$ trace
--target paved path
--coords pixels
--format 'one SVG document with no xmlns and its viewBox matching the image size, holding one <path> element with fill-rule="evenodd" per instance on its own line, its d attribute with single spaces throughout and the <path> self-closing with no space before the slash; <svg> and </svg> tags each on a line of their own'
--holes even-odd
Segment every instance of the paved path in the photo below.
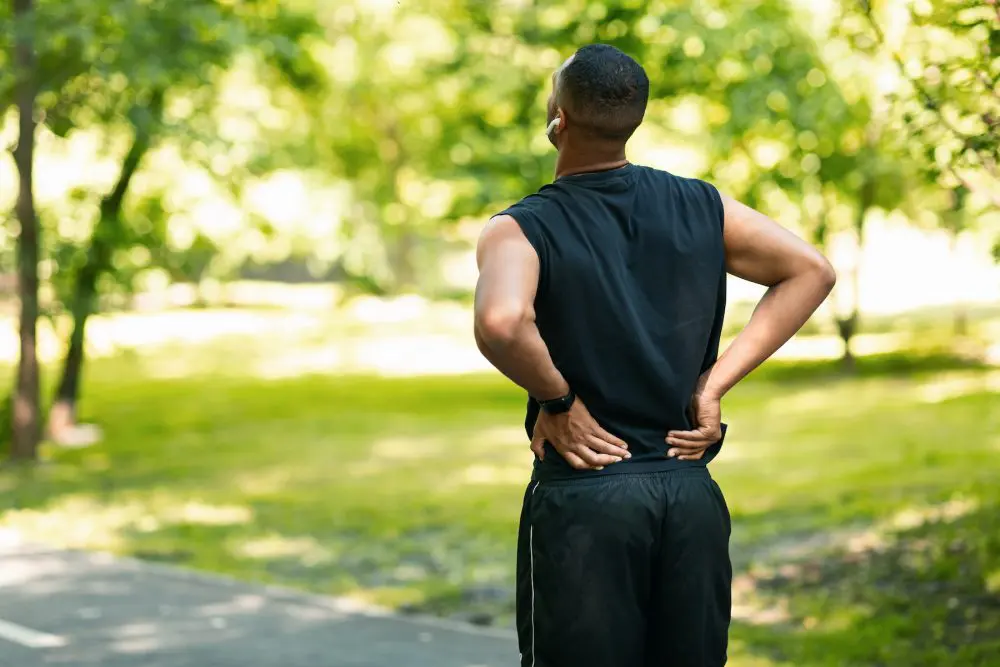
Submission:
<svg viewBox="0 0 1000 667">
<path fill-rule="evenodd" d="M 517 664 L 516 644 L 511 633 L 428 619 L 398 617 L 362 609 L 341 600 L 243 584 L 226 579 L 104 555 L 0 544 L 0 667 L 38 667 L 50 665 L 120 667 L 499 667 Z"/>
</svg>

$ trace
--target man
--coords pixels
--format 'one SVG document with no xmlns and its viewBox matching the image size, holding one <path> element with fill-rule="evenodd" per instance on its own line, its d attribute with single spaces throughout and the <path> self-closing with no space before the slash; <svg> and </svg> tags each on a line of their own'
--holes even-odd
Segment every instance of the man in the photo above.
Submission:
<svg viewBox="0 0 1000 667">
<path fill-rule="evenodd" d="M 475 335 L 484 356 L 529 394 L 526 425 L 536 459 L 522 512 L 518 552 L 517 619 L 522 667 L 717 667 L 726 663 L 732 575 L 728 552 L 730 525 L 726 503 L 706 467 L 722 446 L 721 399 L 741 379 L 770 356 L 800 328 L 831 291 L 836 277 L 828 262 L 810 246 L 763 215 L 719 193 L 707 183 L 631 164 L 625 158 L 625 143 L 643 120 L 649 83 L 641 65 L 612 46 L 594 45 L 581 48 L 555 73 L 547 110 L 549 139 L 558 151 L 555 181 L 491 219 L 476 249 L 481 275 L 476 289 Z M 727 272 L 769 287 L 745 329 L 719 358 Z"/>
</svg>

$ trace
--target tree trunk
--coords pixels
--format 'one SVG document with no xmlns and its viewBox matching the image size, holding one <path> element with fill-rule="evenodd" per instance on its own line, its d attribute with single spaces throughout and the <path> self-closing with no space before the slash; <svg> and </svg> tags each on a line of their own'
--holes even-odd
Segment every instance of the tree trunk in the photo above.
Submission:
<svg viewBox="0 0 1000 667">
<path fill-rule="evenodd" d="M 954 335 L 962 339 L 968 335 L 969 327 L 968 309 L 965 303 L 959 302 L 955 304 L 953 316 L 954 316 Z"/>
<path fill-rule="evenodd" d="M 851 341 L 857 329 L 857 311 L 847 318 L 841 318 L 836 321 L 838 332 L 844 344 L 844 349 L 841 361 L 841 369 L 849 373 L 854 371 L 856 367 L 856 359 L 851 348 Z"/>
<path fill-rule="evenodd" d="M 415 291 L 418 285 L 418 276 L 414 257 L 418 244 L 417 233 L 408 226 L 401 230 L 399 236 L 394 242 L 391 255 L 394 259 L 392 266 L 394 277 L 394 287 L 397 292 Z"/>
<path fill-rule="evenodd" d="M 49 415 L 48 426 L 49 435 L 58 443 L 65 444 L 72 439 L 74 429 L 76 425 L 76 403 L 78 395 L 84 354 L 85 330 L 86 322 L 89 315 L 91 297 L 81 294 L 80 283 L 78 282 L 71 307 L 72 311 L 73 326 L 63 366 L 63 371 Z"/>
<path fill-rule="evenodd" d="M 76 409 L 85 353 L 85 332 L 88 319 L 95 309 L 99 279 L 112 268 L 112 257 L 122 237 L 122 208 L 125 196 L 142 158 L 149 149 L 153 132 L 153 124 L 162 111 L 163 92 L 154 92 L 147 107 L 134 109 L 132 114 L 135 134 L 132 144 L 124 159 L 118 180 L 114 188 L 101 202 L 99 219 L 92 234 L 85 262 L 78 272 L 70 304 L 73 326 L 66 353 L 61 377 L 50 414 L 48 429 L 51 437 L 60 444 L 87 444 L 92 439 L 92 431 L 79 432 L 76 423 Z M 76 442 L 81 434 L 88 442 Z"/>
<path fill-rule="evenodd" d="M 860 321 L 860 270 L 864 244 L 864 227 L 867 214 L 874 203 L 875 193 L 875 181 L 870 177 L 866 177 L 861 187 L 859 198 L 859 205 L 854 224 L 857 240 L 857 256 L 850 272 L 850 283 L 852 292 L 851 311 L 847 317 L 837 318 L 838 331 L 844 344 L 844 351 L 841 360 L 842 369 L 847 372 L 854 372 L 856 365 L 856 358 L 851 348 L 851 343 L 858 330 Z"/>
<path fill-rule="evenodd" d="M 859 308 L 860 294 L 860 261 L 861 245 L 859 240 L 858 259 L 851 268 L 849 283 L 851 287 L 852 297 L 850 314 L 845 317 L 838 317 L 836 321 L 837 329 L 843 343 L 843 354 L 841 358 L 841 369 L 849 373 L 854 371 L 856 367 L 856 359 L 851 346 L 852 341 L 857 332 L 860 318 Z"/>
<path fill-rule="evenodd" d="M 37 458 L 37 449 L 41 436 L 40 422 L 39 371 L 37 352 L 38 289 L 39 231 L 33 196 L 34 106 L 37 90 L 33 36 L 26 30 L 32 10 L 32 0 L 13 0 L 14 14 L 23 24 L 15 46 L 15 60 L 18 72 L 16 99 L 19 115 L 19 136 L 14 156 L 19 178 L 19 190 L 16 209 L 20 230 L 17 246 L 18 288 L 21 305 L 19 329 L 20 352 L 16 384 L 12 400 L 12 459 L 29 461 Z"/>
<path fill-rule="evenodd" d="M 967 336 L 969 328 L 968 315 L 968 308 L 961 290 L 956 297 L 953 308 L 953 330 L 956 337 L 963 338 Z M 949 228 L 950 238 L 950 248 L 953 258 L 957 259 L 958 245 L 960 233 L 960 229 L 953 227 Z"/>
</svg>

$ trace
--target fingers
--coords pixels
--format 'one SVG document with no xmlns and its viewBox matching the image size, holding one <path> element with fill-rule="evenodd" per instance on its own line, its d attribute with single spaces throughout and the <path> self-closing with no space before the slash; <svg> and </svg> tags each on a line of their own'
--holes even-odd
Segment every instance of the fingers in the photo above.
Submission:
<svg viewBox="0 0 1000 667">
<path fill-rule="evenodd" d="M 669 432 L 666 439 L 668 443 L 680 446 L 690 446 L 694 444 L 705 444 L 705 446 L 713 444 L 717 442 L 721 439 L 721 428 L 717 427 L 704 427 L 690 431 L 673 431 Z"/>
<path fill-rule="evenodd" d="M 706 450 L 713 445 L 718 442 L 719 438 L 712 435 L 702 435 L 702 437 L 686 439 L 675 437 L 667 437 L 667 443 L 671 446 L 667 453 L 668 457 L 680 460 L 699 460 L 703 457 Z"/>
<path fill-rule="evenodd" d="M 622 458 L 618 456 L 614 456 L 598 452 L 583 444 L 577 444 L 571 451 L 591 468 L 600 469 L 608 465 L 620 462 Z"/>
<path fill-rule="evenodd" d="M 586 446 L 597 452 L 605 454 L 622 459 L 626 459 L 631 458 L 631 454 L 627 450 L 627 448 L 608 442 L 596 435 L 588 435 L 586 438 Z"/>
<path fill-rule="evenodd" d="M 565 418 L 554 420 L 551 424 L 552 428 L 541 431 L 540 426 L 544 423 L 548 424 L 543 412 L 536 422 L 535 434 L 541 442 L 536 443 L 534 437 L 531 444 L 532 451 L 541 458 L 540 452 L 544 452 L 544 443 L 546 439 L 572 467 L 579 470 L 594 469 L 598 470 L 631 457 L 627 443 L 603 429 L 586 411 L 585 406 L 580 402 L 577 416 L 569 415 Z"/>
<path fill-rule="evenodd" d="M 590 458 L 590 462 L 596 467 L 602 468 L 606 466 L 621 462 L 623 460 L 621 457 L 604 454 L 600 454 L 589 450 L 591 453 Z"/>
<path fill-rule="evenodd" d="M 532 436 L 530 445 L 530 449 L 537 457 L 540 461 L 544 459 L 545 450 L 544 448 L 545 438 L 544 424 L 543 419 L 546 413 L 540 412 L 535 422 L 532 432 Z"/>
<path fill-rule="evenodd" d="M 672 431 L 668 432 L 668 437 L 678 438 L 684 440 L 700 440 L 713 438 L 717 438 L 721 436 L 721 428 L 718 425 L 714 426 L 702 426 L 693 430 L 685 431 Z"/>
<path fill-rule="evenodd" d="M 626 442 L 619 438 L 611 434 L 595 423 L 593 428 L 594 432 L 593 435 L 601 440 L 614 446 L 622 450 L 627 450 L 628 446 Z"/>
<path fill-rule="evenodd" d="M 700 460 L 704 455 L 706 449 L 721 440 L 721 429 L 714 427 L 703 427 L 692 431 L 669 431 L 666 441 L 670 448 L 667 453 L 668 457 L 680 460 Z"/>
<path fill-rule="evenodd" d="M 622 461 L 624 457 L 622 454 L 608 454 L 594 449 L 598 444 L 613 451 L 621 451 L 606 443 L 588 441 L 588 444 L 578 443 L 565 447 L 556 446 L 557 449 L 570 466 L 579 470 L 600 470 L 607 466 Z"/>
<path fill-rule="evenodd" d="M 536 437 L 532 439 L 530 446 L 530 450 L 537 456 L 539 460 L 544 460 L 544 437 Z"/>
<path fill-rule="evenodd" d="M 682 455 L 694 454 L 705 451 L 715 443 L 709 442 L 692 443 L 690 442 L 668 442 L 668 450 L 667 455 L 671 457 Z"/>
<path fill-rule="evenodd" d="M 676 458 L 679 460 L 700 460 L 710 445 L 697 445 L 699 446 L 681 447 L 671 447 L 667 452 L 667 457 L 672 458 Z"/>
<path fill-rule="evenodd" d="M 593 438 L 586 444 L 579 443 L 566 448 L 559 446 L 555 443 L 557 449 L 563 457 L 573 468 L 581 470 L 592 469 L 600 470 L 605 466 L 621 461 L 624 457 L 631 455 L 611 445 Z M 540 460 L 544 460 L 544 450 L 545 436 L 537 435 L 531 440 L 530 449 Z M 598 445 L 613 453 L 603 453 L 597 450 Z"/>
<path fill-rule="evenodd" d="M 593 469 L 593 467 L 587 463 L 573 452 L 571 451 L 561 452 L 563 457 L 572 468 L 579 470 L 584 470 Z"/>
</svg>

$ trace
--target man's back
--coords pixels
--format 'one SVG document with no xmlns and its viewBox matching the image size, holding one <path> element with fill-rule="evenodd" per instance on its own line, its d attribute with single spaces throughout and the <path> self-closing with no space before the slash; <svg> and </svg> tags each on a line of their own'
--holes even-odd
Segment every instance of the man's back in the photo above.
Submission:
<svg viewBox="0 0 1000 667">
<path fill-rule="evenodd" d="M 687 465 L 703 465 L 717 452 L 715 447 L 701 461 L 687 462 L 666 458 L 666 432 L 692 428 L 687 409 L 698 377 L 716 361 L 724 312 L 726 275 L 723 239 L 723 204 L 715 188 L 699 180 L 681 178 L 659 170 L 629 164 L 614 170 L 564 176 L 503 212 L 514 218 L 538 255 L 540 270 L 534 310 L 538 329 L 552 355 L 553 362 L 602 426 L 628 443 L 633 458 L 598 472 L 578 473 L 547 445 L 547 454 L 537 467 L 541 477 L 662 470 Z M 530 437 L 539 406 L 529 399 L 526 427 Z"/>
</svg>

